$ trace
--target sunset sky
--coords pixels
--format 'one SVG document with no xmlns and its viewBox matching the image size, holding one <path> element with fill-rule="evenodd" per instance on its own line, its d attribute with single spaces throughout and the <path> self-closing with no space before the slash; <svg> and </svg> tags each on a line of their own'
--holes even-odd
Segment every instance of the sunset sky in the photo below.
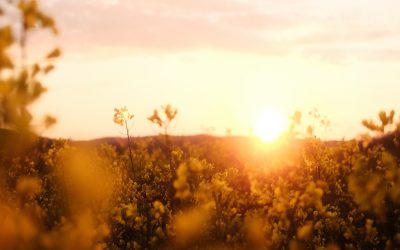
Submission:
<svg viewBox="0 0 400 250">
<path fill-rule="evenodd" d="M 178 119 L 171 132 L 175 134 L 195 134 L 209 132 L 222 136 L 228 128 L 236 135 L 248 135 L 255 125 L 258 116 L 266 110 L 278 110 L 288 115 L 297 110 L 306 113 L 315 107 L 332 121 L 331 130 L 326 137 L 338 139 L 354 137 L 364 130 L 361 125 L 362 118 L 374 118 L 380 109 L 400 111 L 399 95 L 400 91 L 400 0 L 369 1 L 361 0 L 348 1 L 294 0 L 272 1 L 268 0 L 46 0 L 41 2 L 44 9 L 56 19 L 61 33 L 56 39 L 45 33 L 37 34 L 31 38 L 30 54 L 36 54 L 53 45 L 59 45 L 63 51 L 63 55 L 56 65 L 56 69 L 45 81 L 49 91 L 32 108 L 36 115 L 51 113 L 58 118 L 58 124 L 44 135 L 80 139 L 120 135 L 120 129 L 112 122 L 113 108 L 125 106 L 135 115 L 132 135 L 147 135 L 156 134 L 158 130 L 146 120 L 154 108 L 169 103 L 178 108 Z"/>
</svg>

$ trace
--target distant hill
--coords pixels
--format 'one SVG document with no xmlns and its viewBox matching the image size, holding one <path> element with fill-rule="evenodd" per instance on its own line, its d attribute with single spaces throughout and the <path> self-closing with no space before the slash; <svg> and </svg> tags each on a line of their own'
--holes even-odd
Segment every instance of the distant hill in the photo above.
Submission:
<svg viewBox="0 0 400 250">
<path fill-rule="evenodd" d="M 221 143 L 225 143 L 230 145 L 237 150 L 241 149 L 243 150 L 251 143 L 253 143 L 253 138 L 241 136 L 230 136 L 226 137 L 222 136 L 215 136 L 203 134 L 198 135 L 170 136 L 171 143 L 176 146 L 183 146 L 189 144 L 202 146 L 217 142 Z M 102 144 L 108 144 L 114 146 L 118 152 L 123 152 L 128 146 L 127 138 L 119 137 L 105 137 L 89 140 L 69 140 L 74 145 L 85 147 L 96 147 Z M 395 154 L 400 154 L 400 131 L 395 131 L 397 132 L 390 133 L 383 136 L 373 138 L 369 146 L 379 145 L 383 145 L 386 149 Z M 17 132 L 7 129 L 0 129 L 0 152 L 12 152 L 16 149 L 10 148 L 10 145 L 20 146 L 21 137 Z M 133 146 L 137 143 L 144 142 L 150 147 L 159 147 L 164 145 L 164 137 L 160 136 L 144 136 L 142 137 L 133 137 L 131 138 Z M 35 145 L 41 145 L 41 147 L 47 147 L 54 139 L 42 137 L 38 137 L 38 139 L 35 143 Z M 332 140 L 325 142 L 327 146 L 333 146 L 337 145 L 341 142 Z M 302 144 L 302 140 L 298 140 L 291 143 L 296 143 L 297 146 Z M 395 138 L 398 138 L 399 143 L 395 143 Z"/>
<path fill-rule="evenodd" d="M 370 144 L 370 146 L 377 145 L 381 145 L 393 154 L 400 155 L 400 130 L 399 132 L 398 130 L 393 132 L 379 137 L 375 137 Z"/>
<path fill-rule="evenodd" d="M 223 137 L 208 135 L 201 134 L 199 135 L 173 136 L 170 136 L 169 138 L 172 144 L 177 146 L 181 146 L 187 143 L 196 144 L 201 144 L 215 142 L 220 141 L 231 142 L 235 142 L 240 144 L 245 143 L 250 141 L 250 139 L 246 137 L 235 136 L 227 137 Z M 90 140 L 73 140 L 72 143 L 76 145 L 87 147 L 97 146 L 105 143 L 114 146 L 118 152 L 124 151 L 128 146 L 128 142 L 127 138 L 119 137 L 106 137 Z M 131 140 L 133 145 L 138 142 L 145 142 L 151 146 L 157 146 L 164 145 L 164 136 L 144 136 L 142 137 L 132 137 Z"/>
</svg>

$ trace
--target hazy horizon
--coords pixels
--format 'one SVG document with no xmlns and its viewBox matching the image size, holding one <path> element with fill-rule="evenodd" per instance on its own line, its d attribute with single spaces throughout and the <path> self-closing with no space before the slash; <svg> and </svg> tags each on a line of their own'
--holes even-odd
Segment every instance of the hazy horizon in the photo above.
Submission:
<svg viewBox="0 0 400 250">
<path fill-rule="evenodd" d="M 94 249 L 329 249 L 400 249 L 400 104 L 398 100 L 400 72 L 400 1 L 243 0 L 0 0 L 0 249 Z"/>
<path fill-rule="evenodd" d="M 289 115 L 298 110 L 305 114 L 315 107 L 332 122 L 331 129 L 325 137 L 332 139 L 351 138 L 364 131 L 360 121 L 365 118 L 374 118 L 379 110 L 400 110 L 396 94 L 400 89 L 397 79 L 400 71 L 400 17 L 397 12 L 400 2 L 394 0 L 381 2 L 349 1 L 321 2 L 316 0 L 280 1 L 242 1 L 214 0 L 196 1 L 156 0 L 142 1 L 119 0 L 107 1 L 50 0 L 41 2 L 43 9 L 55 18 L 61 33 L 55 40 L 44 32 L 31 37 L 28 53 L 33 57 L 51 44 L 60 45 L 63 55 L 56 65 L 56 70 L 44 80 L 49 90 L 32 108 L 36 117 L 47 112 L 59 118 L 57 125 L 43 135 L 47 136 L 86 139 L 119 135 L 119 128 L 112 123 L 113 108 L 125 106 L 134 114 L 132 134 L 136 136 L 157 134 L 158 130 L 146 120 L 153 110 L 169 103 L 178 109 L 177 122 L 171 134 L 201 134 L 207 132 L 223 136 L 229 128 L 234 135 L 248 135 L 255 125 L 258 116 L 266 110 L 273 109 Z"/>
</svg>

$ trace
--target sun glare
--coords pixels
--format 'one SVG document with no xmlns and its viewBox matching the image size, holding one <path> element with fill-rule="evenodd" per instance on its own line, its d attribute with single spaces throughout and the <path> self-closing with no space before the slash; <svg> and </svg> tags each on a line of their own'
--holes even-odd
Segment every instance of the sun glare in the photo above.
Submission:
<svg viewBox="0 0 400 250">
<path fill-rule="evenodd" d="M 265 112 L 260 115 L 257 121 L 255 129 L 255 133 L 257 137 L 266 142 L 272 142 L 278 139 L 281 134 L 286 130 L 288 122 L 288 120 L 282 112 L 270 110 Z"/>
</svg>

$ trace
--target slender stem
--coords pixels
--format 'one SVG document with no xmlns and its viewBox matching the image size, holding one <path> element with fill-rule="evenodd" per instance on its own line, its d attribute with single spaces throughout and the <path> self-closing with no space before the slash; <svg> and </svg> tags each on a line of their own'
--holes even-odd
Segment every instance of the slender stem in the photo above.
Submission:
<svg viewBox="0 0 400 250">
<path fill-rule="evenodd" d="M 166 144 L 167 154 L 171 169 L 172 167 L 174 171 L 175 171 L 174 167 L 172 163 L 172 151 L 170 138 L 168 132 L 169 123 L 168 122 L 164 128 L 165 144 Z"/>
<path fill-rule="evenodd" d="M 127 135 L 129 151 L 130 160 L 131 164 L 131 168 L 133 176 L 133 179 L 135 179 L 135 175 L 133 161 L 132 151 L 131 146 L 130 135 L 128 125 L 126 119 L 124 119 Z"/>
</svg>

